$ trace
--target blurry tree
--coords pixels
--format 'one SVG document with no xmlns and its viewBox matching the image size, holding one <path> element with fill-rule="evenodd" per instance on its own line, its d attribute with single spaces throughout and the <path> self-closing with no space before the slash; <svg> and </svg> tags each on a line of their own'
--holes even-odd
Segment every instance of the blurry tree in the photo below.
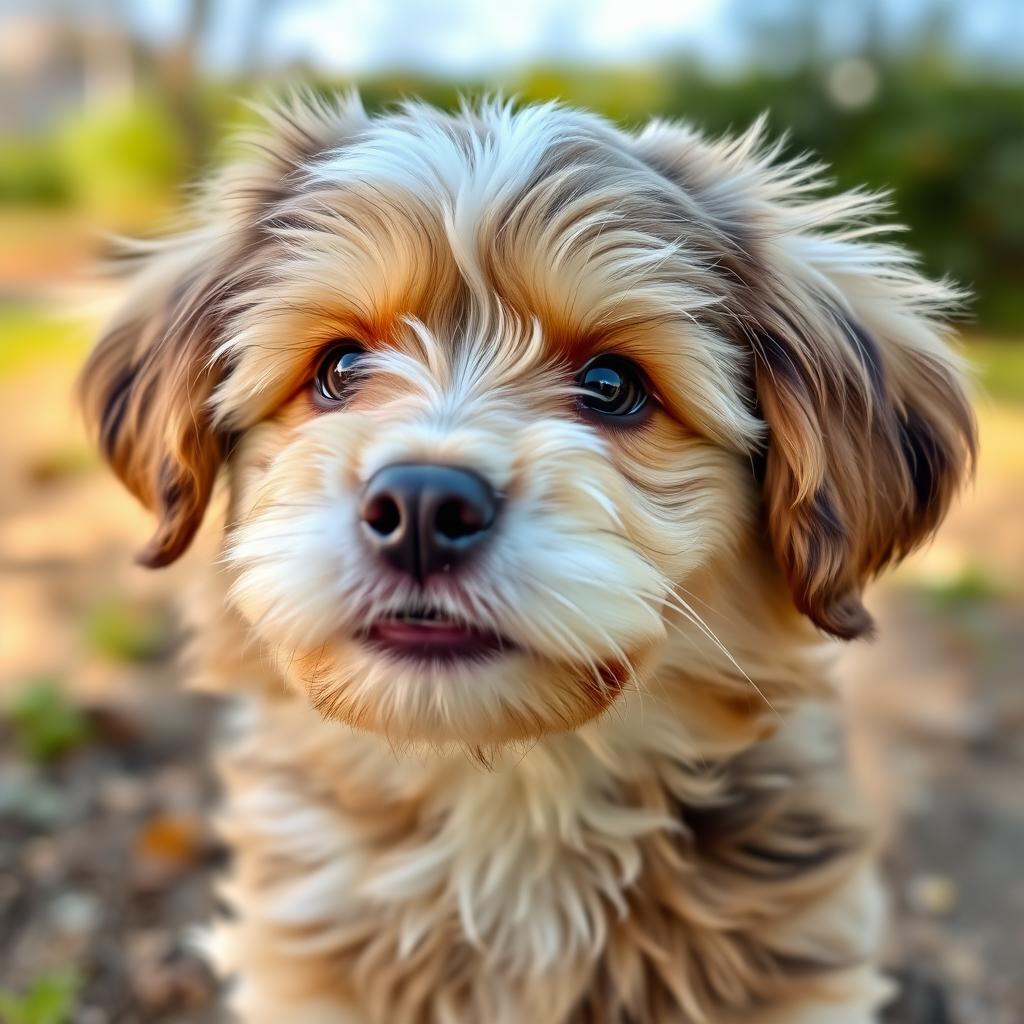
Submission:
<svg viewBox="0 0 1024 1024">
<path fill-rule="evenodd" d="M 213 5 L 210 0 L 187 0 L 183 29 L 178 38 L 169 46 L 151 50 L 147 54 L 159 77 L 162 92 L 170 106 L 180 129 L 187 148 L 188 162 L 191 167 L 200 167 L 207 153 L 211 127 L 204 117 L 199 97 L 202 78 L 199 66 L 199 52 L 210 25 Z"/>
<path fill-rule="evenodd" d="M 967 66 L 957 54 L 952 0 L 921 0 L 915 25 L 896 31 L 885 0 L 767 0 L 754 4 L 734 0 L 728 22 L 748 60 L 731 70 L 711 69 L 691 52 L 630 65 L 602 66 L 547 60 L 502 76 L 455 80 L 414 70 L 407 59 L 400 70 L 365 75 L 359 83 L 367 106 L 373 109 L 412 93 L 446 108 L 495 84 L 526 99 L 559 98 L 593 108 L 631 126 L 653 115 L 686 119 L 713 133 L 741 130 L 767 109 L 774 133 L 788 132 L 791 153 L 811 152 L 831 165 L 838 185 L 892 189 L 895 218 L 910 227 L 909 240 L 933 274 L 949 273 L 977 294 L 972 311 L 983 325 L 1018 329 L 1024 326 L 1024 81 L 1020 63 Z M 90 95 L 68 121 L 43 138 L 29 135 L 8 141 L 0 155 L 0 202 L 78 203 L 117 228 L 133 228 L 179 200 L 179 186 L 221 155 L 222 124 L 238 119 L 237 95 L 263 92 L 269 80 L 273 27 L 295 0 L 247 0 L 230 8 L 240 43 L 239 71 L 229 78 L 204 65 L 223 5 L 216 0 L 179 0 L 179 26 L 164 39 L 150 39 L 140 29 L 134 0 L 83 0 L 74 6 Z M 327 91 L 348 83 L 308 70 L 300 76 Z M 397 39 L 383 48 L 397 60 L 408 56 L 407 44 Z M 383 36 L 394 31 L 397 15 L 390 14 L 376 27 Z M 553 14 L 548 28 L 562 34 L 566 26 Z M 1015 0 L 989 0 L 1011 13 Z M 70 45 L 66 30 L 61 37 L 64 56 Z"/>
</svg>

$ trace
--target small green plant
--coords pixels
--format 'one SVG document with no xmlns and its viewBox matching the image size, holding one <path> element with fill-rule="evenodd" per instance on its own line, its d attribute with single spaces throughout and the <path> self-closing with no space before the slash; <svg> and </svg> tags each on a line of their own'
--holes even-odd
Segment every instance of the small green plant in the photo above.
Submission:
<svg viewBox="0 0 1024 1024">
<path fill-rule="evenodd" d="M 68 194 L 76 205 L 105 225 L 124 230 L 153 223 L 172 208 L 177 198 L 177 187 L 188 171 L 188 157 L 185 141 L 167 105 L 158 97 L 148 96 L 129 104 L 111 103 L 94 104 L 55 128 L 55 145 Z"/>
<path fill-rule="evenodd" d="M 61 317 L 32 303 L 2 301 L 0 305 L 0 379 L 9 378 L 28 366 L 47 361 L 78 363 L 84 358 L 89 336 L 86 325 L 79 321 Z M 6 228 L 6 224 L 0 224 L 0 233 Z"/>
<path fill-rule="evenodd" d="M 6 137 L 0 151 L 0 204 L 56 205 L 67 202 L 68 190 L 55 149 L 50 140 L 34 140 Z"/>
<path fill-rule="evenodd" d="M 36 483 L 49 483 L 82 475 L 93 470 L 99 466 L 98 457 L 92 450 L 82 445 L 67 445 L 42 454 L 30 462 L 27 469 L 30 479 Z"/>
<path fill-rule="evenodd" d="M 1009 404 L 1024 404 L 1024 346 L 1019 339 L 1012 338 L 992 339 L 970 339 L 965 349 L 965 355 L 977 375 L 983 396 Z"/>
<path fill-rule="evenodd" d="M 86 643 L 90 650 L 116 661 L 136 664 L 156 660 L 166 653 L 169 645 L 169 626 L 166 616 L 156 609 L 115 599 L 100 602 L 88 611 L 84 624 Z"/>
<path fill-rule="evenodd" d="M 999 599 L 1004 593 L 998 581 L 982 565 L 970 564 L 948 579 L 932 582 L 921 588 L 924 596 L 932 605 L 940 609 L 956 610 L 974 606 Z"/>
<path fill-rule="evenodd" d="M 31 983 L 25 992 L 20 994 L 0 988 L 0 1020 L 5 1024 L 68 1024 L 79 986 L 79 978 L 75 971 L 66 969 L 48 972 L 40 975 Z"/>
<path fill-rule="evenodd" d="M 6 709 L 6 718 L 18 745 L 32 759 L 44 763 L 50 762 L 69 750 L 84 743 L 89 737 L 90 731 L 88 721 L 82 713 L 67 697 L 56 681 L 43 679 L 29 684 L 17 693 Z"/>
</svg>

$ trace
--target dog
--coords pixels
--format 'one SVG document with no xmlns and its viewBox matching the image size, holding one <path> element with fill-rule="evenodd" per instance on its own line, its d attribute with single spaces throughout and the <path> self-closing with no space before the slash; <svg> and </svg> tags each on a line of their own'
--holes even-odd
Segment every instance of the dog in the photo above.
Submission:
<svg viewBox="0 0 1024 1024">
<path fill-rule="evenodd" d="M 879 197 L 862 191 L 825 196 L 818 167 L 766 141 L 763 122 L 736 138 L 711 139 L 686 126 L 658 121 L 633 134 L 568 106 L 484 100 L 447 114 L 415 101 L 370 117 L 355 94 L 328 100 L 296 95 L 279 102 L 199 196 L 190 227 L 135 254 L 126 300 L 101 334 L 81 379 L 84 410 L 110 466 L 159 523 L 139 561 L 162 567 L 186 551 L 215 492 L 224 496 L 222 546 L 192 606 L 198 675 L 232 707 L 219 765 L 226 795 L 219 823 L 234 855 L 222 894 L 231 912 L 209 932 L 208 951 L 226 980 L 230 1012 L 249 1024 L 734 1024 L 863 1024 L 875 1018 L 888 989 L 876 962 L 885 913 L 873 866 L 874 830 L 848 779 L 830 669 L 838 643 L 871 633 L 863 586 L 933 534 L 973 463 L 976 428 L 946 321 L 960 294 L 920 275 L 907 251 L 878 238 Z"/>
</svg>

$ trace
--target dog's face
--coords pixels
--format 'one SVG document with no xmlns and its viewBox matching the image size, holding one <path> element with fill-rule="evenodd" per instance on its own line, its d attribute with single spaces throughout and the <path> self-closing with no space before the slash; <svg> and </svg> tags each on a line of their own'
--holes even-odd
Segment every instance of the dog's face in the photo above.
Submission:
<svg viewBox="0 0 1024 1024">
<path fill-rule="evenodd" d="M 498 105 L 449 117 L 419 106 L 371 122 L 351 100 L 337 109 L 306 106 L 277 115 L 260 160 L 232 167 L 210 191 L 208 223 L 173 243 L 139 274 L 139 287 L 87 367 L 84 390 L 104 447 L 127 484 L 163 518 L 145 560 L 162 565 L 188 545 L 222 462 L 231 488 L 225 552 L 235 605 L 287 679 L 325 715 L 403 740 L 455 741 L 478 749 L 575 727 L 599 714 L 667 658 L 689 581 L 762 547 L 771 548 L 799 609 L 836 635 L 855 636 L 869 625 L 858 596 L 864 580 L 929 532 L 939 520 L 972 446 L 970 417 L 927 310 L 944 297 L 886 250 L 813 231 L 857 205 L 846 196 L 828 205 L 800 197 L 800 170 L 775 167 L 747 141 L 711 144 L 680 129 L 657 127 L 632 138 L 591 117 L 550 106 L 513 112 Z"/>
</svg>

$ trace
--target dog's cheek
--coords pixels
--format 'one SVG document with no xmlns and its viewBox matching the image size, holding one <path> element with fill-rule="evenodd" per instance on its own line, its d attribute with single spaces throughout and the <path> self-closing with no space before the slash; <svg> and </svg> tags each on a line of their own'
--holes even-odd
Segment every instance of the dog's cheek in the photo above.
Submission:
<svg viewBox="0 0 1024 1024">
<path fill-rule="evenodd" d="M 338 416 L 315 419 L 297 430 L 269 421 L 248 432 L 235 452 L 231 469 L 231 520 L 226 540 L 226 562 L 233 576 L 232 600 L 265 643 L 291 646 L 293 654 L 302 655 L 304 646 L 318 645 L 344 625 L 346 614 L 344 599 L 346 574 L 356 551 L 354 462 L 364 440 L 352 418 Z"/>
<path fill-rule="evenodd" d="M 254 426 L 239 437 L 227 467 L 230 497 L 230 519 L 232 523 L 240 521 L 254 505 L 258 491 L 263 485 L 274 461 L 293 439 L 292 432 L 281 428 L 278 424 L 268 421 Z"/>
<path fill-rule="evenodd" d="M 677 583 L 722 558 L 733 556 L 750 535 L 757 519 L 758 497 L 750 465 L 735 453 L 689 431 L 663 414 L 644 430 L 623 436 L 615 444 L 613 455 L 617 467 L 629 483 L 632 497 L 623 510 L 623 521 L 630 537 L 668 579 Z"/>
<path fill-rule="evenodd" d="M 608 458 L 607 446 L 599 435 L 574 423 L 553 419 L 526 426 L 516 440 L 504 526 L 487 567 L 498 587 L 507 594 L 508 612 L 517 625 L 513 635 L 551 661 L 577 664 L 609 663 L 662 637 L 663 631 L 657 601 L 661 580 L 647 558 L 628 537 L 622 523 L 630 501 L 629 488 Z"/>
</svg>

